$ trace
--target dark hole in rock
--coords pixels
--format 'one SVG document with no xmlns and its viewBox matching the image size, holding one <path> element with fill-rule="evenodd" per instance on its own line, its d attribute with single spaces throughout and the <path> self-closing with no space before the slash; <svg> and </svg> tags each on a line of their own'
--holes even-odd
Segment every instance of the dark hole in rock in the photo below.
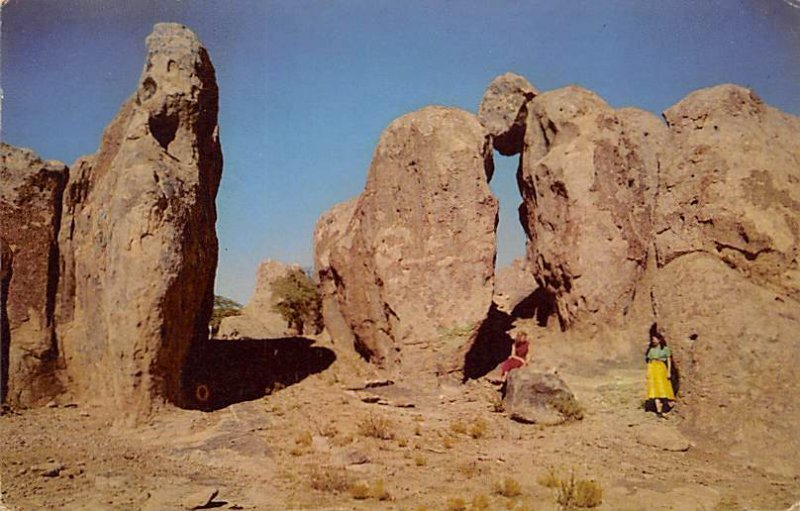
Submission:
<svg viewBox="0 0 800 511">
<path fill-rule="evenodd" d="M 313 340 L 301 337 L 277 339 L 207 340 L 194 346 L 187 357 L 181 376 L 185 408 L 209 411 L 221 409 L 235 403 L 257 399 L 272 392 L 299 382 L 309 376 L 327 369 L 337 358 L 332 350 L 322 347 L 313 346 Z"/>
<path fill-rule="evenodd" d="M 142 86 L 143 92 L 139 100 L 145 101 L 154 95 L 157 90 L 157 83 L 149 76 L 143 81 Z"/>
<path fill-rule="evenodd" d="M 149 128 L 151 133 L 165 150 L 167 150 L 169 145 L 175 138 L 179 122 L 179 119 L 177 113 L 166 114 L 166 112 L 158 115 L 151 117 L 149 121 Z"/>
<path fill-rule="evenodd" d="M 698 334 L 694 333 L 689 336 L 689 337 L 690 340 L 694 341 L 698 339 Z"/>
</svg>

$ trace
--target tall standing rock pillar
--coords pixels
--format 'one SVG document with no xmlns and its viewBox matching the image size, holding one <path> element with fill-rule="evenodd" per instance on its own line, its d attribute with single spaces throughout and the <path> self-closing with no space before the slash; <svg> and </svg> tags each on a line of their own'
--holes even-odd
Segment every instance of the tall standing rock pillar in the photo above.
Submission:
<svg viewBox="0 0 800 511">
<path fill-rule="evenodd" d="M 215 199 L 223 167 L 217 127 L 218 93 L 214 69 L 204 47 L 190 30 L 178 24 L 157 24 L 147 40 L 147 58 L 137 89 L 105 131 L 97 154 L 78 160 L 66 190 L 65 210 L 60 237 L 62 276 L 59 291 L 59 332 L 69 379 L 80 396 L 102 400 L 122 409 L 145 413 L 162 401 L 180 402 L 180 370 L 191 344 L 205 339 L 213 302 L 213 285 L 218 253 Z"/>
<path fill-rule="evenodd" d="M 2 359 L 4 390 L 3 400 L 13 405 L 26 406 L 41 404 L 48 401 L 61 391 L 61 384 L 56 375 L 59 355 L 54 334 L 54 309 L 58 276 L 58 260 L 57 235 L 61 218 L 62 195 L 67 178 L 67 169 L 61 162 L 44 161 L 30 150 L 2 144 L 2 168 L 0 172 L 0 232 L 3 238 L 2 243 L 3 302 Z"/>
</svg>

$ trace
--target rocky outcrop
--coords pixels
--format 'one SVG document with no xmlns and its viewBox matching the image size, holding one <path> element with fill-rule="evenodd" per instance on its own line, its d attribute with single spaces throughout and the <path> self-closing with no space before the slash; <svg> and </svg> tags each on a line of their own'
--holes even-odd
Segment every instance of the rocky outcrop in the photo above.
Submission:
<svg viewBox="0 0 800 511">
<path fill-rule="evenodd" d="M 494 148 L 503 155 L 510 156 L 522 152 L 528 112 L 529 101 L 539 94 L 538 90 L 534 87 L 524 78 L 513 73 L 507 73 L 495 78 L 488 87 L 484 95 L 479 109 L 478 118 L 487 130 L 493 141 Z"/>
<path fill-rule="evenodd" d="M 354 333 L 340 308 L 337 287 L 342 285 L 341 278 L 337 273 L 331 262 L 331 251 L 338 246 L 341 250 L 345 250 L 352 245 L 352 229 L 348 229 L 357 205 L 357 199 L 352 199 L 335 206 L 321 216 L 316 225 L 313 239 L 314 245 L 314 266 L 319 287 L 321 302 L 321 310 L 325 327 L 333 343 L 338 345 L 351 347 L 355 345 Z"/>
<path fill-rule="evenodd" d="M 756 282 L 800 300 L 800 155 L 800 119 L 767 106 L 750 90 L 732 85 L 721 85 L 694 92 L 664 113 L 672 135 L 671 150 L 662 166 L 658 200 L 657 231 L 656 242 L 659 266 L 664 266 L 680 255 L 696 251 L 704 251 L 715 255 Z"/>
<path fill-rule="evenodd" d="M 217 127 L 218 93 L 214 70 L 206 51 L 191 31 L 178 24 L 158 24 L 147 40 L 147 59 L 136 91 L 105 131 L 97 154 L 77 161 L 66 191 L 65 210 L 60 236 L 62 279 L 59 288 L 59 333 L 69 380 L 77 394 L 109 403 L 123 410 L 145 413 L 154 405 L 165 400 L 180 402 L 180 372 L 191 343 L 205 341 L 213 303 L 213 284 L 217 261 L 216 216 L 214 203 L 223 165 Z"/>
<path fill-rule="evenodd" d="M 660 328 L 671 346 L 680 372 L 680 414 L 685 417 L 691 437 L 721 452 L 727 453 L 772 472 L 788 475 L 800 473 L 800 445 L 797 441 L 797 425 L 800 421 L 800 402 L 792 397 L 800 384 L 800 377 L 795 362 L 800 356 L 797 334 L 800 330 L 800 306 L 785 294 L 777 294 L 755 283 L 717 257 L 706 253 L 698 252 L 676 258 L 658 272 L 653 290 L 654 306 Z"/>
<path fill-rule="evenodd" d="M 276 279 L 287 276 L 291 271 L 302 271 L 299 265 L 288 265 L 272 260 L 266 260 L 261 263 L 257 270 L 255 290 L 249 302 L 242 310 L 240 315 L 224 318 L 221 323 L 217 337 L 221 339 L 247 338 L 254 339 L 270 339 L 302 334 L 291 330 L 285 318 L 274 310 L 275 301 L 272 286 Z"/>
<path fill-rule="evenodd" d="M 563 327 L 582 322 L 609 324 L 621 321 L 631 304 L 638 281 L 645 268 L 649 244 L 652 238 L 652 212 L 654 207 L 660 145 L 667 137 L 665 126 L 650 114 L 630 109 L 615 111 L 592 92 L 576 87 L 567 87 L 539 95 L 530 102 L 525 135 L 525 145 L 518 177 L 523 199 L 520 216 L 529 239 L 527 250 L 529 260 L 538 284 L 554 298 L 558 316 Z"/>
<path fill-rule="evenodd" d="M 435 353 L 455 349 L 441 340 L 442 334 L 455 328 L 469 327 L 485 318 L 491 304 L 495 253 L 495 233 L 498 205 L 489 188 L 487 176 L 492 172 L 491 149 L 484 129 L 474 116 L 461 110 L 441 107 L 428 107 L 394 120 L 382 135 L 374 154 L 365 189 L 358 199 L 346 229 L 340 230 L 348 208 L 344 207 L 324 218 L 315 244 L 317 271 L 323 278 L 322 288 L 335 286 L 339 312 L 352 332 L 357 350 L 371 360 L 385 366 L 411 361 L 416 354 L 425 354 L 428 360 L 436 358 Z"/>
<path fill-rule="evenodd" d="M 500 310 L 510 314 L 518 304 L 530 296 L 535 292 L 538 286 L 528 265 L 528 261 L 524 258 L 517 258 L 509 265 L 498 269 L 496 273 L 495 282 L 494 301 Z"/>
<path fill-rule="evenodd" d="M 30 150 L 17 148 L 3 143 L 0 173 L 0 232 L 3 238 L 3 266 L 6 315 L 8 331 L 3 332 L 3 361 L 7 392 L 3 396 L 9 404 L 26 406 L 50 399 L 62 389 L 56 376 L 58 349 L 55 339 L 53 315 L 58 274 L 58 253 L 57 238 L 61 215 L 61 203 L 68 172 L 66 167 L 59 162 L 42 160 Z"/>
<path fill-rule="evenodd" d="M 531 366 L 511 371 L 508 375 L 503 402 L 504 409 L 512 419 L 523 423 L 547 425 L 556 425 L 572 420 L 579 420 L 583 418 L 583 410 L 566 384 L 557 374 L 550 372 L 542 372 Z"/>
</svg>

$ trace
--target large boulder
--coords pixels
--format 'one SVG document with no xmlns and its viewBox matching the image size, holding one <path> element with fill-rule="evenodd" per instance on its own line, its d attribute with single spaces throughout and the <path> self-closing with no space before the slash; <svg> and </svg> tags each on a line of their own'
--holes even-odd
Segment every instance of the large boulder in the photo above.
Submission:
<svg viewBox="0 0 800 511">
<path fill-rule="evenodd" d="M 529 239 L 527 253 L 537 281 L 544 291 L 553 297 L 562 328 L 581 322 L 611 324 L 620 322 L 632 303 L 638 282 L 645 268 L 652 232 L 652 212 L 654 207 L 659 154 L 667 135 L 665 125 L 652 115 L 632 109 L 614 110 L 591 91 L 571 86 L 541 94 L 530 101 L 526 124 L 525 143 L 518 179 L 523 197 L 520 216 Z"/>
<path fill-rule="evenodd" d="M 42 160 L 30 150 L 18 148 L 2 143 L 2 164 L 0 171 L 0 228 L 3 238 L 3 270 L 6 295 L 6 316 L 8 331 L 3 332 L 2 345 L 3 379 L 8 385 L 2 399 L 13 405 L 34 405 L 51 398 L 62 389 L 56 376 L 58 349 L 55 341 L 53 312 L 58 275 L 58 254 L 57 237 L 61 219 L 62 197 L 68 173 L 67 168 L 60 162 Z"/>
<path fill-rule="evenodd" d="M 713 255 L 697 252 L 677 257 L 657 272 L 652 292 L 658 324 L 672 348 L 680 376 L 679 411 L 687 421 L 687 434 L 709 448 L 738 457 L 742 462 L 788 476 L 800 473 L 800 442 L 796 427 L 800 422 L 800 402 L 793 397 L 800 383 L 796 362 L 800 357 L 800 344 L 796 341 L 800 326 L 800 304 L 788 296 L 758 285 Z"/>
<path fill-rule="evenodd" d="M 662 165 L 658 201 L 656 245 L 659 265 L 663 266 L 680 255 L 695 251 L 704 251 L 717 255 L 729 265 L 761 284 L 800 300 L 800 143 L 800 118 L 786 114 L 764 104 L 751 90 L 733 85 L 722 85 L 694 92 L 664 113 L 672 135 L 672 149 Z"/>
<path fill-rule="evenodd" d="M 510 72 L 497 77 L 491 82 L 483 96 L 479 109 L 478 118 L 487 130 L 493 141 L 494 148 L 503 155 L 508 156 L 520 153 L 523 148 L 529 101 L 540 93 L 523 77 Z"/>
<path fill-rule="evenodd" d="M 444 334 L 454 329 L 470 328 L 486 317 L 492 298 L 498 204 L 487 183 L 492 170 L 491 148 L 483 127 L 472 114 L 452 108 L 427 107 L 394 120 L 383 133 L 374 154 L 365 189 L 359 198 L 345 232 L 329 235 L 330 242 L 316 242 L 318 262 L 321 252 L 329 250 L 327 274 L 334 278 L 339 311 L 352 332 L 356 347 L 362 355 L 383 366 L 394 366 L 401 361 L 424 372 L 424 364 L 438 358 L 445 358 L 459 347 L 448 346 Z M 418 365 L 411 361 L 416 355 L 426 358 Z M 345 207 L 339 214 L 343 219 L 348 214 Z"/>
<path fill-rule="evenodd" d="M 213 287 L 218 248 L 215 230 L 215 199 L 223 165 L 217 127 L 218 93 L 214 70 L 205 49 L 188 28 L 172 23 L 157 24 L 147 40 L 147 57 L 137 90 L 106 129 L 98 153 L 77 162 L 66 191 L 65 210 L 59 241 L 62 253 L 62 281 L 59 287 L 59 333 L 68 375 L 77 395 L 97 400 L 124 410 L 145 413 L 162 401 L 180 402 L 180 375 L 184 359 L 192 343 L 205 341 L 213 303 Z"/>
<path fill-rule="evenodd" d="M 302 271 L 299 265 L 289 265 L 273 260 L 267 260 L 261 262 L 257 270 L 255 289 L 249 302 L 242 310 L 240 315 L 227 317 L 222 320 L 217 337 L 223 339 L 247 338 L 254 339 L 265 339 L 280 338 L 304 333 L 291 330 L 290 326 L 284 317 L 274 310 L 275 300 L 273 293 L 273 283 L 278 279 L 286 276 L 293 271 Z"/>
<path fill-rule="evenodd" d="M 527 366 L 509 372 L 503 399 L 503 406 L 506 413 L 514 420 L 522 423 L 548 425 L 555 425 L 574 420 L 579 420 L 583 418 L 583 410 L 566 384 L 558 375 L 552 372 L 543 372 L 532 366 Z"/>
<path fill-rule="evenodd" d="M 355 347 L 355 338 L 352 330 L 347 320 L 340 309 L 337 286 L 341 285 L 341 280 L 331 262 L 331 250 L 336 246 L 345 247 L 352 243 L 352 229 L 348 229 L 357 204 L 357 199 L 353 199 L 336 205 L 321 216 L 316 225 L 313 239 L 314 245 L 314 267 L 319 287 L 321 302 L 321 309 L 324 325 L 333 343 L 342 346 Z M 347 235 L 351 236 L 345 239 Z"/>
</svg>

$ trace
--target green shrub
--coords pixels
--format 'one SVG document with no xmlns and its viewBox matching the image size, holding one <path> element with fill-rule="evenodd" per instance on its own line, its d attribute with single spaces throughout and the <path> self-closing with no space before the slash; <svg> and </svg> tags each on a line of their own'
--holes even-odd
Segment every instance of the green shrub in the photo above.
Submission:
<svg viewBox="0 0 800 511">
<path fill-rule="evenodd" d="M 210 322 L 211 329 L 216 332 L 219 328 L 222 319 L 228 317 L 241 315 L 242 305 L 231 299 L 221 295 L 214 295 L 214 305 Z"/>
<path fill-rule="evenodd" d="M 285 276 L 279 277 L 272 282 L 273 307 L 287 322 L 290 328 L 294 328 L 299 334 L 303 333 L 307 326 L 316 332 L 322 328 L 321 299 L 316 285 L 301 269 L 292 269 Z"/>
</svg>

